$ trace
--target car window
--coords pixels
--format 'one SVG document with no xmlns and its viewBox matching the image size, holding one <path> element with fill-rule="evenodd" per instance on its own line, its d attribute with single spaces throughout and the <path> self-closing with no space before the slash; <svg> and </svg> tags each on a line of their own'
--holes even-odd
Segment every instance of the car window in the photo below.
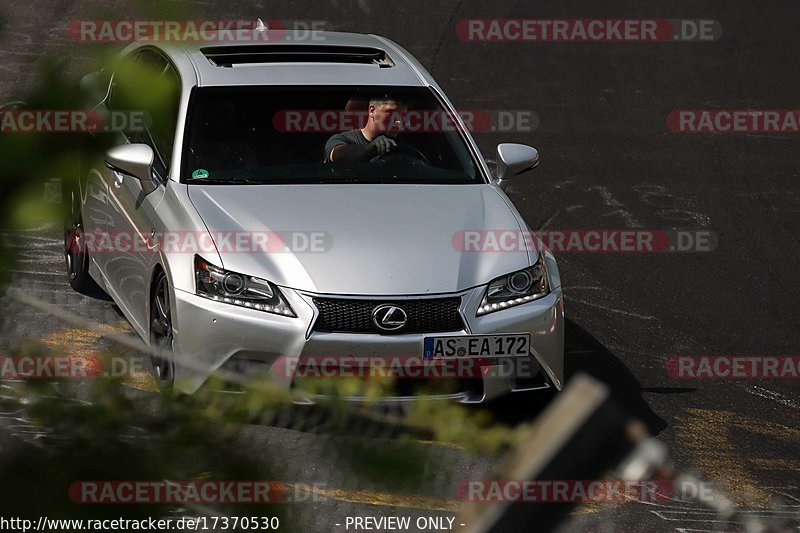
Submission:
<svg viewBox="0 0 800 533">
<path fill-rule="evenodd" d="M 139 53 L 137 60 L 139 64 L 155 73 L 163 73 L 169 64 L 166 58 L 154 50 L 150 49 L 145 49 Z"/>
<path fill-rule="evenodd" d="M 169 64 L 162 76 L 165 94 L 163 106 L 147 110 L 151 118 L 150 134 L 154 148 L 167 169 L 172 157 L 180 100 L 180 82 L 176 70 Z"/>
<path fill-rule="evenodd" d="M 110 110 L 124 110 L 130 103 L 130 96 L 135 89 L 131 86 L 133 82 L 133 77 L 131 74 L 134 64 L 138 57 L 134 55 L 123 58 L 115 70 L 109 94 L 106 105 Z"/>
<path fill-rule="evenodd" d="M 113 111 L 144 112 L 146 126 L 144 130 L 128 131 L 124 132 L 130 142 L 149 144 L 155 153 L 154 169 L 160 178 L 166 178 L 171 161 L 179 108 L 181 87 L 178 75 L 174 68 L 165 57 L 156 51 L 147 49 L 128 60 L 123 60 L 116 71 L 108 106 Z M 131 124 L 138 123 L 130 120 Z"/>
<path fill-rule="evenodd" d="M 206 87 L 194 89 L 191 97 L 181 181 L 189 183 L 238 183 L 276 184 L 319 183 L 430 183 L 453 184 L 481 183 L 484 179 L 475 156 L 469 148 L 465 134 L 431 89 L 426 87 L 382 86 L 304 86 Z M 371 102 L 382 108 L 386 123 L 393 125 L 384 134 L 395 144 L 390 152 L 373 157 L 372 152 L 357 160 L 329 161 L 331 147 L 343 144 L 362 146 L 369 143 L 359 130 L 365 125 Z"/>
</svg>

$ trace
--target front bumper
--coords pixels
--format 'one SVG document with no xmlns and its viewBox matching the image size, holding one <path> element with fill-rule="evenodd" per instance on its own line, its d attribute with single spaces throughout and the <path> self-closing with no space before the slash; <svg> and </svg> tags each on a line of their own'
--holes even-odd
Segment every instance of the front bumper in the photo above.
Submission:
<svg viewBox="0 0 800 533">
<path fill-rule="evenodd" d="M 480 287 L 448 296 L 461 296 L 460 310 L 466 327 L 460 332 L 393 335 L 315 332 L 311 329 L 318 313 L 312 301 L 314 295 L 281 288 L 298 318 L 285 317 L 214 301 L 180 290 L 174 290 L 174 349 L 179 360 L 185 358 L 194 362 L 191 367 L 176 365 L 176 388 L 190 394 L 201 387 L 215 371 L 221 368 L 227 371 L 251 371 L 254 367 L 271 375 L 274 381 L 290 389 L 293 379 L 285 369 L 295 368 L 297 359 L 305 357 L 422 357 L 424 337 L 429 336 L 530 333 L 532 348 L 528 368 L 541 368 L 542 380 L 521 379 L 509 373 L 507 365 L 492 365 L 482 374 L 480 386 L 437 397 L 452 399 L 466 403 L 478 403 L 512 392 L 553 386 L 561 391 L 564 380 L 564 327 L 563 298 L 561 288 L 557 288 L 544 298 L 479 317 L 475 313 L 486 288 Z M 405 400 L 418 398 L 410 395 L 399 395 L 388 400 Z M 299 402 L 313 402 L 313 397 L 300 397 Z M 401 301 L 405 298 L 393 296 L 386 300 Z M 415 296 L 407 298 L 420 299 L 425 297 Z"/>
</svg>

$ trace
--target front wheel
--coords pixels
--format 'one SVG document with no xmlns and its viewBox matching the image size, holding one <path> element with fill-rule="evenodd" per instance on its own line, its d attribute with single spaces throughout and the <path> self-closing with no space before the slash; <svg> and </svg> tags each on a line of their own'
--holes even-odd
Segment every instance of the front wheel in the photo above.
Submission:
<svg viewBox="0 0 800 533">
<path fill-rule="evenodd" d="M 168 281 L 165 274 L 161 271 L 155 280 L 150 309 L 151 325 L 150 329 L 151 347 L 151 359 L 157 384 L 162 391 L 171 391 L 174 384 L 175 367 L 173 359 L 173 337 L 172 316 Z"/>
</svg>

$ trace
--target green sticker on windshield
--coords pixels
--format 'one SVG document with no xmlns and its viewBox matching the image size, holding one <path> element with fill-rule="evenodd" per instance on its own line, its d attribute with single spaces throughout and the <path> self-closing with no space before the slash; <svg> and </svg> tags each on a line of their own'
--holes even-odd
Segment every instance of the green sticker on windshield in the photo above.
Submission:
<svg viewBox="0 0 800 533">
<path fill-rule="evenodd" d="M 192 174 L 192 178 L 194 179 L 198 179 L 205 178 L 209 177 L 209 173 L 207 170 L 203 169 L 196 169 Z"/>
</svg>

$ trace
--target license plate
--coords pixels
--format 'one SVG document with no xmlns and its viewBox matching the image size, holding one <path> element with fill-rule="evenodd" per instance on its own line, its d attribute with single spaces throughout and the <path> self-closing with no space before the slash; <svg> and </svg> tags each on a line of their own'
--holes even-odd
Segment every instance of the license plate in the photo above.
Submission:
<svg viewBox="0 0 800 533">
<path fill-rule="evenodd" d="M 436 359 L 452 360 L 456 359 L 469 358 L 521 356 L 527 356 L 530 352 L 530 334 L 507 334 L 503 335 L 454 336 L 444 337 L 425 337 L 423 358 L 427 360 Z"/>
</svg>

